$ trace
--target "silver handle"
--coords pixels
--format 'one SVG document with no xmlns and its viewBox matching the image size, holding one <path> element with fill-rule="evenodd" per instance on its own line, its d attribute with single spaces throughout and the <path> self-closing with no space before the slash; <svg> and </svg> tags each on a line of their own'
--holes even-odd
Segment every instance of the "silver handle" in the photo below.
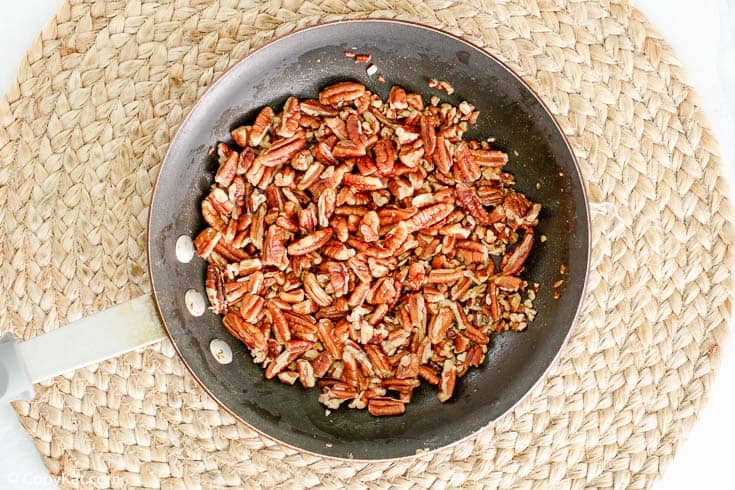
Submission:
<svg viewBox="0 0 735 490">
<path fill-rule="evenodd" d="M 100 362 L 161 340 L 166 337 L 152 295 L 144 295 L 127 302 L 102 311 L 50 332 L 13 345 L 6 338 L 6 355 L 0 355 L 0 375 L 4 371 L 7 383 L 0 382 L 0 400 L 26 398 L 32 391 L 32 384 L 84 366 Z M 11 386 L 14 393 L 9 393 Z M 3 384 L 6 388 L 3 394 Z"/>
<path fill-rule="evenodd" d="M 32 383 L 47 379 L 69 371 L 108 359 L 164 339 L 166 335 L 161 323 L 152 295 L 144 295 L 122 304 L 117 305 L 45 334 L 30 339 L 19 344 L 20 351 L 26 363 Z"/>
</svg>

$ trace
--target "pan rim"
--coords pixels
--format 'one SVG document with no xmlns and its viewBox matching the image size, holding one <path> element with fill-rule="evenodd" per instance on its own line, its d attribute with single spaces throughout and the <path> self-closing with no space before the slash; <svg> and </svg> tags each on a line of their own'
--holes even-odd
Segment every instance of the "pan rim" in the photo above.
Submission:
<svg viewBox="0 0 735 490">
<path fill-rule="evenodd" d="M 514 70 L 492 53 L 458 36 L 438 28 L 414 21 L 380 18 L 359 17 L 318 23 L 300 28 L 278 37 L 253 50 L 224 71 L 206 88 L 178 126 L 161 161 L 153 189 L 148 214 L 146 235 L 147 267 L 156 309 L 162 325 L 177 355 L 189 373 L 197 383 L 216 403 L 236 420 L 267 439 L 285 446 L 293 450 L 326 459 L 343 462 L 373 463 L 399 461 L 427 455 L 443 449 L 451 448 L 470 439 L 499 419 L 512 411 L 534 391 L 557 363 L 577 324 L 587 295 L 592 250 L 590 204 L 587 191 L 577 156 L 566 134 L 547 105 L 531 86 Z M 489 58 L 501 67 L 521 84 L 536 100 L 553 123 L 571 157 L 577 179 L 580 183 L 582 201 L 584 205 L 585 217 L 583 223 L 586 227 L 586 260 L 584 266 L 584 275 L 579 300 L 564 338 L 554 356 L 540 375 L 522 396 L 500 414 L 472 432 L 448 444 L 428 449 L 418 449 L 415 454 L 385 458 L 359 458 L 335 456 L 305 449 L 284 441 L 264 432 L 239 416 L 216 396 L 201 380 L 189 365 L 176 343 L 161 311 L 155 283 L 152 272 L 151 255 L 151 223 L 162 169 L 168 160 L 174 143 L 206 96 L 211 92 L 225 79 L 228 74 L 255 54 L 281 41 L 301 33 L 327 26 L 349 24 L 353 23 L 376 23 L 395 24 L 427 30 L 448 37 Z"/>
</svg>

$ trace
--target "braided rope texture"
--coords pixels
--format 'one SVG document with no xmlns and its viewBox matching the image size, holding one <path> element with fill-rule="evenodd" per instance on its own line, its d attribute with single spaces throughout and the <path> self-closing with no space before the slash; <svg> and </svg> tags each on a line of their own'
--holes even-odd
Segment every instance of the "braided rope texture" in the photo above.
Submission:
<svg viewBox="0 0 735 490">
<path fill-rule="evenodd" d="M 371 488 L 455 487 L 520 488 L 647 488 L 666 466 L 701 409 L 716 369 L 718 346 L 726 336 L 731 304 L 735 233 L 717 146 L 675 55 L 639 13 L 624 1 L 588 0 L 397 0 L 252 1 L 224 0 L 66 0 L 23 58 L 16 80 L 0 103 L 0 329 L 27 338 L 149 291 L 145 253 L 146 219 L 154 180 L 168 144 L 183 117 L 214 79 L 254 48 L 299 27 L 342 18 L 379 17 L 418 21 L 458 34 L 497 55 L 525 78 L 547 103 L 571 141 L 580 162 L 591 202 L 593 253 L 589 288 L 580 320 L 562 354 L 548 374 L 516 408 L 467 441 L 433 453 L 399 461 L 371 463 L 328 460 L 295 451 L 258 435 L 223 411 L 193 382 L 167 341 L 38 385 L 36 400 L 14 405 L 52 474 L 63 475 L 63 487 L 146 487 L 161 488 L 282 487 Z"/>
</svg>

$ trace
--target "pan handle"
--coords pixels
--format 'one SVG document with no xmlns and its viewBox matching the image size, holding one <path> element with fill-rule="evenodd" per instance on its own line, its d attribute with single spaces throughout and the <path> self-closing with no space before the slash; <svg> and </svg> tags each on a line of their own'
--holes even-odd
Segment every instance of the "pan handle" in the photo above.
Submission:
<svg viewBox="0 0 735 490">
<path fill-rule="evenodd" d="M 166 335 L 159 317 L 153 296 L 149 294 L 134 299 L 126 303 L 120 304 L 47 333 L 15 344 L 13 351 L 16 355 L 0 355 L 0 374 L 4 371 L 6 380 L 14 379 L 14 383 L 0 383 L 0 400 L 23 398 L 27 395 L 29 389 L 32 394 L 32 384 L 72 370 L 102 361 L 148 345 L 164 339 Z M 2 393 L 3 385 L 29 388 L 27 389 L 15 388 L 15 398 L 12 393 Z M 15 340 L 3 338 L 7 343 Z M 9 345 L 6 352 L 11 352 Z"/>
</svg>

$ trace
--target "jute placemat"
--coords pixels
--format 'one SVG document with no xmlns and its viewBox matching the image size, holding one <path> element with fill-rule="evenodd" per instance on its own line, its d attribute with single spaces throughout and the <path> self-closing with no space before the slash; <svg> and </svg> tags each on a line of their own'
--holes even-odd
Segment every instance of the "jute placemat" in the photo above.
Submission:
<svg viewBox="0 0 735 490">
<path fill-rule="evenodd" d="M 407 460 L 372 464 L 328 460 L 296 452 L 257 435 L 223 411 L 188 376 L 167 342 L 37 386 L 36 400 L 15 405 L 51 472 L 63 476 L 62 486 L 113 486 L 183 488 L 303 486 L 350 487 L 475 486 L 532 488 L 647 487 L 669 462 L 702 406 L 715 371 L 718 346 L 726 335 L 732 297 L 733 247 L 732 211 L 726 200 L 717 147 L 673 52 L 629 4 L 607 1 L 485 1 L 482 6 L 451 0 L 376 2 L 353 0 L 247 2 L 182 0 L 76 1 L 65 1 L 22 61 L 17 80 L 0 103 L 0 247 L 0 329 L 27 338 L 148 291 L 144 237 L 148 204 L 157 169 L 175 129 L 203 91 L 223 70 L 268 40 L 302 26 L 348 17 L 390 17 L 423 22 L 463 36 L 497 55 L 519 72 L 546 101 L 576 148 L 592 204 L 593 265 L 583 314 L 559 362 L 520 405 L 475 437 L 456 446 Z"/>
</svg>

